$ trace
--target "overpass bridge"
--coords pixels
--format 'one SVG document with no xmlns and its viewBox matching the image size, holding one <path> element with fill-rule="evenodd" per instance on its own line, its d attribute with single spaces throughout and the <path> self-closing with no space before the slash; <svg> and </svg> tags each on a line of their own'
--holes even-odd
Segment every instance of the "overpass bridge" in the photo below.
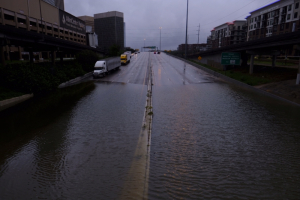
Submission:
<svg viewBox="0 0 300 200">
<path fill-rule="evenodd" d="M 272 58 L 272 67 L 275 67 L 276 56 L 280 55 L 282 53 L 286 53 L 286 51 L 292 49 L 296 46 L 296 50 L 300 51 L 300 31 L 295 31 L 297 32 L 285 33 L 285 34 L 268 37 L 254 40 L 228 46 L 199 53 L 187 56 L 190 58 L 196 58 L 200 56 L 203 58 L 202 63 L 221 68 L 224 68 L 221 64 L 221 56 L 222 52 L 237 52 L 241 53 L 241 57 L 242 61 L 241 66 L 247 66 L 248 56 L 250 56 L 250 62 L 249 73 L 252 74 L 254 66 L 254 55 L 270 55 Z M 300 84 L 300 59 L 299 61 L 299 65 L 297 77 L 296 84 Z"/>
<path fill-rule="evenodd" d="M 217 66 L 221 68 L 221 56 L 222 52 L 241 52 L 242 66 L 246 66 L 247 64 L 248 56 L 250 56 L 250 66 L 249 73 L 253 74 L 254 58 L 255 55 L 268 55 L 272 56 L 272 65 L 274 68 L 275 64 L 276 56 L 280 55 L 281 53 L 285 53 L 286 50 L 291 49 L 296 45 L 298 50 L 300 50 L 299 46 L 300 44 L 300 31 L 295 31 L 297 32 L 285 33 L 285 34 L 268 37 L 254 40 L 245 42 L 244 43 L 236 44 L 212 50 L 190 55 L 187 57 L 194 58 L 201 56 L 205 64 Z M 298 72 L 298 76 L 300 76 L 300 66 Z"/>
</svg>

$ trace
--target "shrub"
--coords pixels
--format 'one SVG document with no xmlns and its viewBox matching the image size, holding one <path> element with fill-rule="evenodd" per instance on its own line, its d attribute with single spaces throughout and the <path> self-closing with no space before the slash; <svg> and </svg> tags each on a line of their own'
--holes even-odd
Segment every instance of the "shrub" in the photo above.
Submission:
<svg viewBox="0 0 300 200">
<path fill-rule="evenodd" d="M 95 64 L 100 58 L 95 52 L 88 50 L 84 50 L 77 54 L 76 55 L 76 61 L 77 61 L 79 65 L 81 65 L 83 70 L 86 72 L 94 71 L 93 70 Z"/>
<path fill-rule="evenodd" d="M 26 93 L 41 93 L 49 91 L 54 90 L 58 87 L 58 85 L 69 80 L 85 74 L 85 73 L 81 66 L 77 63 L 73 61 L 72 63 L 70 62 L 61 65 L 53 66 L 49 63 L 29 64 L 31 63 L 21 63 L 9 64 L 5 66 L 0 66 L 0 85 L 13 90 Z"/>
</svg>

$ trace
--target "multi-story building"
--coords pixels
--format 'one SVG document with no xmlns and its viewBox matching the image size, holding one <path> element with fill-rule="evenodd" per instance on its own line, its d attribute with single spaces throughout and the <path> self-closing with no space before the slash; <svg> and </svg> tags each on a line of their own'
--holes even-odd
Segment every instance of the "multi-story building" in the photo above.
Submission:
<svg viewBox="0 0 300 200">
<path fill-rule="evenodd" d="M 98 46 L 98 36 L 95 32 L 94 23 L 94 17 L 88 16 L 79 16 L 78 18 L 84 21 L 86 25 L 86 39 L 87 45 L 92 47 L 97 48 Z"/>
<path fill-rule="evenodd" d="M 214 28 L 211 32 L 211 41 L 212 49 L 214 49 L 240 43 L 245 41 L 246 39 L 246 31 L 245 26 L 246 24 L 246 20 L 235 20 L 237 21 L 229 22 L 225 23 Z"/>
<path fill-rule="evenodd" d="M 207 44 L 206 48 L 207 50 L 211 50 L 212 48 L 212 36 L 211 35 L 207 37 Z"/>
<path fill-rule="evenodd" d="M 86 31 L 89 32 L 95 32 L 94 23 L 94 17 L 88 16 L 79 16 L 78 18 L 84 21 L 86 25 Z"/>
<path fill-rule="evenodd" d="M 0 0 L 0 24 L 6 26 L 15 27 L 15 28 L 46 35 L 84 45 L 86 45 L 86 36 L 85 23 L 81 20 L 59 8 L 55 6 L 48 2 L 40 0 L 32 0 L 28 1 L 20 0 L 16 0 L 4 1 Z M 5 46 L 4 51 L 6 56 L 6 60 L 10 60 L 10 58 L 18 59 L 22 59 L 23 47 L 13 46 Z"/>
<path fill-rule="evenodd" d="M 115 45 L 119 46 L 122 51 L 124 48 L 124 14 L 121 12 L 116 11 L 112 11 L 110 12 L 95 14 L 94 15 L 95 31 L 98 36 L 98 42 L 99 48 L 106 53 L 108 53 L 111 46 Z"/>
<path fill-rule="evenodd" d="M 64 10 L 64 0 L 42 0 L 62 10 Z"/>
<path fill-rule="evenodd" d="M 250 12 L 250 16 L 247 17 L 248 31 L 248 40 L 253 40 L 280 34 L 292 32 L 297 31 L 300 27 L 299 19 L 300 9 L 300 0 L 278 0 L 268 5 L 258 9 Z"/>
</svg>

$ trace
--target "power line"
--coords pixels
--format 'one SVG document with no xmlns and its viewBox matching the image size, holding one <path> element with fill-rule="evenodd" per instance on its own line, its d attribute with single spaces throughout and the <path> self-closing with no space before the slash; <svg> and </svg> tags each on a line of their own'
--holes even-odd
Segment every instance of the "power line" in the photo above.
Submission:
<svg viewBox="0 0 300 200">
<path fill-rule="evenodd" d="M 236 12 L 247 6 L 257 0 L 254 0 L 244 6 L 234 11 L 227 15 L 217 19 L 218 20 L 215 20 L 209 23 L 211 23 L 217 21 L 231 15 Z M 206 25 L 205 23 L 204 25 Z M 207 24 L 208 24 L 208 23 L 207 22 Z"/>
<path fill-rule="evenodd" d="M 215 22 L 228 16 L 229 16 L 234 13 L 240 10 L 253 2 L 257 0 L 254 0 L 252 1 L 248 4 L 247 4 L 244 6 L 231 13 L 228 15 L 222 17 L 216 20 L 212 21 L 209 23 L 204 24 L 203 26 L 207 25 L 211 25 L 211 23 Z M 259 6 L 260 8 L 261 6 L 266 4 L 266 5 L 274 1 L 275 0 L 272 0 L 267 3 L 264 3 Z M 241 15 L 237 17 L 234 18 L 238 18 L 246 15 L 244 14 L 242 15 Z"/>
</svg>

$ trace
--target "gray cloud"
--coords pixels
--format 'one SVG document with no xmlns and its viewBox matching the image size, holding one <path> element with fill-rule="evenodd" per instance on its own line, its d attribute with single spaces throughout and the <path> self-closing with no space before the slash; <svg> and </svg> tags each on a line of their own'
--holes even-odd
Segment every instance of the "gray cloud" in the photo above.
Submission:
<svg viewBox="0 0 300 200">
<path fill-rule="evenodd" d="M 124 13 L 124 20 L 126 24 L 126 46 L 140 49 L 144 44 L 144 38 L 147 46 L 159 46 L 160 35 L 159 34 L 159 27 L 163 27 L 161 36 L 162 42 L 162 49 L 176 49 L 179 44 L 184 43 L 185 39 L 186 4 L 187 0 L 101 0 L 65 0 L 65 10 L 76 16 L 87 15 L 92 16 L 97 13 L 112 11 L 119 11 Z M 189 43 L 197 43 L 197 27 L 200 23 L 201 28 L 200 33 L 200 43 L 205 43 L 207 38 L 214 27 L 229 21 L 244 19 L 251 12 L 276 0 L 189 0 L 189 22 L 188 27 Z"/>
</svg>

